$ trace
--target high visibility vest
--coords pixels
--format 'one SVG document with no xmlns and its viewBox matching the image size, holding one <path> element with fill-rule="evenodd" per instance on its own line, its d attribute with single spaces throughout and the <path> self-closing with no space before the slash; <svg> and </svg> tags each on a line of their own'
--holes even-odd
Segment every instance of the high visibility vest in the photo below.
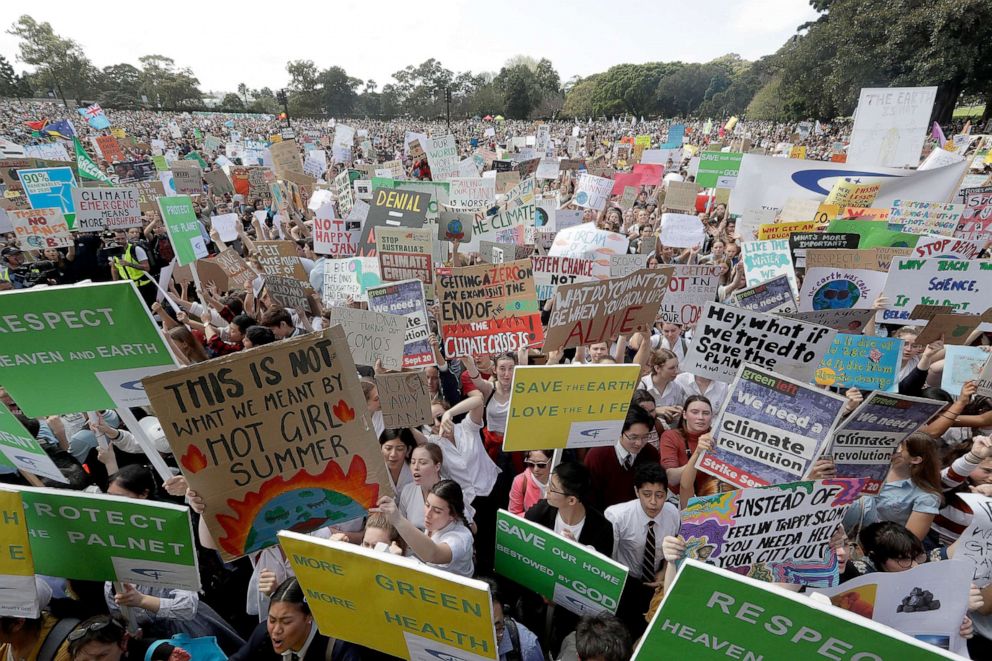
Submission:
<svg viewBox="0 0 992 661">
<path fill-rule="evenodd" d="M 119 258 L 114 258 L 114 263 L 118 273 L 122 279 L 133 280 L 136 286 L 142 286 L 152 282 L 146 272 L 126 265 Z M 134 244 L 128 243 L 127 247 L 124 254 L 124 260 L 135 262 L 137 261 L 134 257 Z"/>
<path fill-rule="evenodd" d="M 5 282 L 3 281 L 10 282 L 9 269 L 4 266 L 0 266 L 0 282 Z"/>
</svg>

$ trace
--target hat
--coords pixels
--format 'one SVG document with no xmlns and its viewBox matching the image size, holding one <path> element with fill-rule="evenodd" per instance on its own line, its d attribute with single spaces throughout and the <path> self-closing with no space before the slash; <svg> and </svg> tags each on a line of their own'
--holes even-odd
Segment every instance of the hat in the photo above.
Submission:
<svg viewBox="0 0 992 661">
<path fill-rule="evenodd" d="M 145 436 L 154 446 L 158 452 L 171 454 L 172 450 L 167 441 L 161 425 L 157 417 L 148 416 L 140 420 L 139 424 Z"/>
<path fill-rule="evenodd" d="M 3 248 L 0 252 L 0 256 L 5 258 L 9 256 L 9 255 L 20 254 L 22 253 L 21 249 L 11 246 Z"/>
</svg>

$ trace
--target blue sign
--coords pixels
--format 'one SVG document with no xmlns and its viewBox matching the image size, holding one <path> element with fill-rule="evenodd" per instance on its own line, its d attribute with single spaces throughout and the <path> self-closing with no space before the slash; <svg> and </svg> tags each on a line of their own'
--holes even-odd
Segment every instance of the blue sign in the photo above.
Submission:
<svg viewBox="0 0 992 661">
<path fill-rule="evenodd" d="M 71 190 L 78 185 L 70 167 L 23 169 L 16 171 L 32 209 L 57 208 L 62 211 L 70 227 L 74 225 L 75 215 L 75 209 L 72 197 Z"/>
<path fill-rule="evenodd" d="M 902 339 L 838 333 L 817 369 L 815 379 L 817 384 L 845 388 L 854 387 L 868 391 L 880 390 L 884 391 L 894 388 L 901 365 Z"/>
</svg>

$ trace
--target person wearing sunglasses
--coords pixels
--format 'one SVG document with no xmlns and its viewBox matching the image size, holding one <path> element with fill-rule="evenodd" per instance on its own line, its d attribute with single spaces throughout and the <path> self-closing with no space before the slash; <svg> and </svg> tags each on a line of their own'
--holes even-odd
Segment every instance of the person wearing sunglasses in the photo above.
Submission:
<svg viewBox="0 0 992 661">
<path fill-rule="evenodd" d="M 76 626 L 67 636 L 69 657 L 74 661 L 123 661 L 128 659 L 143 658 L 142 654 L 129 654 L 130 635 L 122 623 L 108 615 L 100 615 L 88 619 Z"/>
<path fill-rule="evenodd" d="M 612 445 L 601 446 L 592 448 L 585 457 L 585 464 L 590 471 L 593 490 L 592 503 L 601 511 L 612 505 L 624 502 L 630 499 L 630 494 L 634 489 L 634 475 L 638 466 L 648 463 L 659 464 L 660 458 L 659 451 L 649 443 L 655 430 L 654 419 L 640 406 L 630 406 L 624 421 L 619 439 Z"/>
<path fill-rule="evenodd" d="M 549 482 L 550 468 L 553 450 L 533 450 L 525 453 L 525 461 L 526 469 L 514 478 L 511 487 L 508 510 L 514 514 L 521 515 L 545 497 Z"/>
</svg>

